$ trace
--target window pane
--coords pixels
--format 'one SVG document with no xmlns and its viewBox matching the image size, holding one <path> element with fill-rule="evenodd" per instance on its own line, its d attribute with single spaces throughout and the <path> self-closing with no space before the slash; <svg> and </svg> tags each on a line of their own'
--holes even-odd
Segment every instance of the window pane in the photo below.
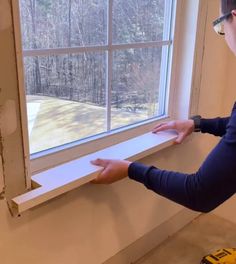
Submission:
<svg viewBox="0 0 236 264">
<path fill-rule="evenodd" d="M 43 57 L 35 57 L 25 58 L 25 76 L 27 99 L 28 120 L 29 124 L 30 146 L 31 153 L 33 153 L 77 140 L 106 131 L 106 68 L 106 53 L 84 53 L 77 55 L 67 55 Z"/>
<path fill-rule="evenodd" d="M 168 73 L 168 55 L 171 42 L 164 47 L 153 47 L 152 41 L 160 41 L 169 36 L 172 0 L 57 0 L 20 0 L 23 50 L 34 50 L 34 53 L 24 52 L 25 76 L 31 154 L 69 143 L 115 129 L 162 115 L 165 110 L 166 81 Z M 133 44 L 138 42 L 146 42 L 145 49 Z M 130 44 L 128 49 L 113 44 Z M 108 45 L 108 32 L 112 34 L 112 42 Z M 108 11 L 112 11 L 112 21 L 108 21 Z M 72 51 L 71 47 L 76 46 L 85 48 Z M 91 51 L 84 52 L 90 45 L 95 45 Z M 108 3 L 113 3 L 112 10 L 108 10 Z M 54 50 L 61 47 L 67 48 L 62 51 Z M 48 49 L 38 53 L 40 49 Z M 110 88 L 110 78 L 113 82 Z M 63 55 L 57 54 L 64 51 Z"/>
<path fill-rule="evenodd" d="M 62 0 L 58 1 L 52 0 L 20 0 L 22 32 L 23 36 L 23 48 L 26 49 L 52 48 L 63 47 L 83 46 L 90 45 L 101 45 L 106 44 L 107 38 L 107 0 Z"/>
<path fill-rule="evenodd" d="M 130 49 L 123 51 L 118 51 L 114 53 L 113 60 L 113 72 L 112 95 L 111 125 L 112 129 L 128 125 L 151 118 L 158 115 L 159 111 L 159 91 L 160 71 L 162 51 L 162 48 L 147 48 L 143 49 Z"/>
<path fill-rule="evenodd" d="M 165 4 L 166 0 L 114 0 L 113 17 L 113 43 L 127 43 L 138 42 L 153 41 L 162 40 L 163 36 L 164 14 Z"/>
</svg>

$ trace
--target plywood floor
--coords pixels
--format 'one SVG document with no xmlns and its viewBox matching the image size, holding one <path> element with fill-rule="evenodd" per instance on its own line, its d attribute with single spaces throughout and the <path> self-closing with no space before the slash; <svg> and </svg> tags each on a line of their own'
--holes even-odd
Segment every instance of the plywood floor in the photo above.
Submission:
<svg viewBox="0 0 236 264">
<path fill-rule="evenodd" d="M 153 250 L 138 261 L 134 264 L 199 264 L 203 256 L 216 250 L 225 247 L 236 247 L 236 224 L 231 222 L 212 214 L 206 214 L 199 217 L 180 231 L 170 238 L 166 240 L 163 244 Z"/>
</svg>

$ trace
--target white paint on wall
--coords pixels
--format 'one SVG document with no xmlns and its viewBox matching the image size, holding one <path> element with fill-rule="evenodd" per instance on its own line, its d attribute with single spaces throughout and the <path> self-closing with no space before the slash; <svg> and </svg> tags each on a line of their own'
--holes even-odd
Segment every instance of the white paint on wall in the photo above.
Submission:
<svg viewBox="0 0 236 264">
<path fill-rule="evenodd" d="M 6 29 L 10 28 L 12 24 L 11 17 L 11 13 L 10 4 L 8 0 L 1 0 L 0 3 L 0 31 L 6 30 Z"/>
</svg>

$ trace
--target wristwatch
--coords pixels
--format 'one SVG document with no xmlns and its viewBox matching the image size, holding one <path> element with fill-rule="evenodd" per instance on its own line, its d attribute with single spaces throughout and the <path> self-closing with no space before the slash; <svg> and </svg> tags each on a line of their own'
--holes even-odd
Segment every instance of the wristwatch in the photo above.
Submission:
<svg viewBox="0 0 236 264">
<path fill-rule="evenodd" d="M 196 115 L 189 118 L 192 119 L 194 122 L 194 132 L 200 132 L 201 131 L 200 126 L 201 120 L 201 116 L 200 115 Z"/>
</svg>

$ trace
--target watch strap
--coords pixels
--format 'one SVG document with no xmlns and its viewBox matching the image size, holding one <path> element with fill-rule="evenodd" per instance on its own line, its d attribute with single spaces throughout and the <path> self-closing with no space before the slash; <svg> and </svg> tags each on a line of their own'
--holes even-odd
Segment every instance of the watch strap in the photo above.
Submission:
<svg viewBox="0 0 236 264">
<path fill-rule="evenodd" d="M 194 132 L 200 132 L 201 130 L 201 126 L 200 128 L 201 122 L 201 116 L 200 115 L 196 115 L 189 118 L 192 119 L 194 122 Z"/>
</svg>

